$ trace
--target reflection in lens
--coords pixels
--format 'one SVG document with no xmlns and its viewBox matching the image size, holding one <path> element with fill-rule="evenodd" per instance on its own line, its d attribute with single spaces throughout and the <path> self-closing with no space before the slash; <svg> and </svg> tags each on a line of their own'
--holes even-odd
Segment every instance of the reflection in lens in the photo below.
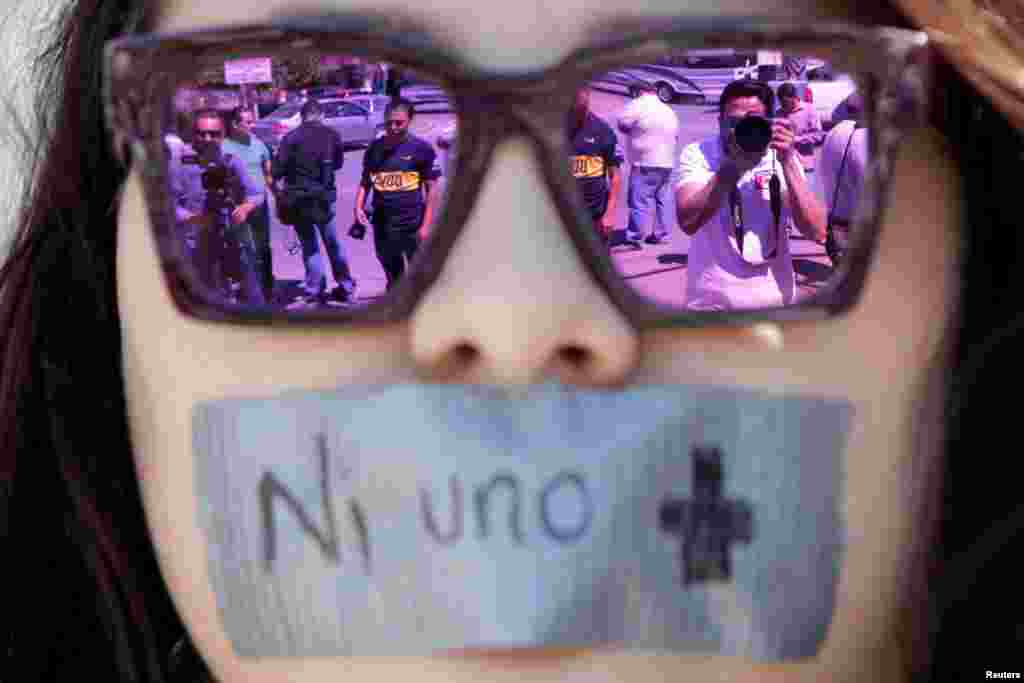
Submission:
<svg viewBox="0 0 1024 683">
<path fill-rule="evenodd" d="M 168 188 L 175 215 L 175 237 L 186 277 L 199 297 L 220 308 L 245 307 L 296 310 L 350 308 L 371 303 L 403 281 L 442 208 L 448 160 L 455 150 L 457 126 L 450 96 L 434 81 L 393 65 L 353 56 L 306 53 L 211 61 L 196 66 L 195 82 L 178 88 L 164 115 L 164 143 L 168 166 Z"/>
<path fill-rule="evenodd" d="M 796 305 L 816 294 L 829 295 L 843 275 L 842 265 L 861 197 L 868 160 L 868 133 L 854 79 L 817 58 L 770 51 L 712 49 L 675 52 L 651 63 L 626 65 L 594 77 L 578 94 L 566 118 L 570 171 L 576 180 L 579 198 L 606 242 L 613 263 L 626 284 L 649 301 L 680 310 L 753 310 Z M 801 183 L 827 220 L 815 222 L 793 199 L 790 183 Z M 784 125 L 792 129 L 792 142 L 779 139 Z"/>
</svg>

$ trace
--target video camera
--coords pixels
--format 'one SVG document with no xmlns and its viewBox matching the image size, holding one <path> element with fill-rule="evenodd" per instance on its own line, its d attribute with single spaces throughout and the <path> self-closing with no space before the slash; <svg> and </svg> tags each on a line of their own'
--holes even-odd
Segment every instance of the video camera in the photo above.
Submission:
<svg viewBox="0 0 1024 683">
<path fill-rule="evenodd" d="M 182 157 L 182 163 L 198 166 L 202 169 L 200 177 L 202 188 L 206 194 L 206 210 L 219 213 L 227 209 L 233 209 L 237 204 L 232 192 L 231 181 L 233 173 L 223 159 L 210 159 L 198 154 L 187 154 Z"/>
</svg>

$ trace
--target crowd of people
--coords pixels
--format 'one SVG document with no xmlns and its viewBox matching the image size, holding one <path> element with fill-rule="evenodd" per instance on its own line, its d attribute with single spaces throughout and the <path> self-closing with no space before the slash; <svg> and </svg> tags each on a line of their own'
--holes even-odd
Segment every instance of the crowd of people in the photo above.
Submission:
<svg viewBox="0 0 1024 683">
<path fill-rule="evenodd" d="M 867 157 L 867 130 L 856 115 L 825 132 L 819 114 L 799 99 L 795 85 L 784 82 L 775 93 L 767 82 L 745 79 L 728 84 L 719 100 L 719 135 L 688 143 L 676 157 L 680 121 L 675 111 L 659 99 L 651 85 L 639 83 L 640 96 L 628 103 L 614 122 L 605 121 L 591 111 L 589 89 L 580 91 L 568 120 L 573 157 L 571 167 L 584 201 L 609 248 L 622 247 L 637 249 L 665 242 L 676 224 L 689 237 L 684 307 L 693 310 L 758 309 L 796 303 L 795 275 L 789 240 L 793 230 L 825 246 L 834 266 L 849 243 L 849 230 L 862 185 Z M 625 157 L 631 159 L 627 195 L 628 221 L 624 229 L 614 228 L 614 214 Z M 625 141 L 628 155 L 623 154 L 618 135 Z"/>
<path fill-rule="evenodd" d="M 767 83 L 743 78 L 727 85 L 719 101 L 719 134 L 686 144 L 678 151 L 680 120 L 675 110 L 660 100 L 651 84 L 639 83 L 639 94 L 610 122 L 590 110 L 591 88 L 581 87 L 566 118 L 571 170 L 584 205 L 609 249 L 639 249 L 668 241 L 677 225 L 689 238 L 684 306 L 693 310 L 729 310 L 783 306 L 796 302 L 795 276 L 789 240 L 794 232 L 824 245 L 835 266 L 849 243 L 849 229 L 867 164 L 867 136 L 856 103 L 847 103 L 849 117 L 826 133 L 814 108 L 800 101 L 795 85 L 786 81 L 775 92 Z M 274 289 L 270 223 L 270 196 L 274 197 L 278 221 L 293 226 L 301 247 L 305 276 L 297 292 L 284 302 L 290 306 L 347 305 L 356 301 L 356 283 L 337 224 L 335 173 L 344 166 L 344 147 L 339 132 L 323 124 L 321 104 L 309 98 L 301 109 L 302 124 L 284 137 L 276 154 L 252 133 L 253 111 L 238 107 L 226 117 L 209 108 L 192 114 L 192 147 L 169 148 L 171 190 L 186 254 L 205 284 L 229 299 L 257 305 L 280 300 Z M 395 97 L 385 111 L 385 131 L 365 150 L 349 235 L 360 240 L 371 227 L 376 255 L 390 290 L 401 278 L 425 238 L 435 212 L 436 186 L 442 168 L 433 145 L 408 130 L 416 111 L 409 101 Z M 625 159 L 629 159 L 626 226 L 615 226 Z M 438 139 L 439 149 L 451 153 L 456 129 L 452 125 Z M 328 290 L 328 267 L 337 286 Z"/>
<path fill-rule="evenodd" d="M 259 305 L 275 301 L 270 224 L 270 198 L 273 194 L 278 221 L 293 226 L 301 246 L 305 275 L 298 292 L 286 302 L 290 307 L 353 303 L 357 287 L 344 246 L 338 235 L 335 173 L 344 166 L 344 145 L 339 132 L 323 124 L 323 109 L 316 99 L 308 99 L 301 108 L 302 124 L 285 136 L 275 154 L 251 132 L 253 113 L 245 108 L 234 109 L 226 118 L 214 109 L 202 109 L 192 114 L 192 150 L 168 148 L 170 188 L 186 259 L 206 286 L 223 298 Z M 375 250 L 390 289 L 398 282 L 425 237 L 433 214 L 432 186 L 440 174 L 433 145 L 409 132 L 415 108 L 406 99 L 393 99 L 385 111 L 385 131 L 366 148 L 350 236 L 360 239 L 372 225 Z M 322 241 L 336 286 L 330 290 L 319 243 Z"/>
</svg>

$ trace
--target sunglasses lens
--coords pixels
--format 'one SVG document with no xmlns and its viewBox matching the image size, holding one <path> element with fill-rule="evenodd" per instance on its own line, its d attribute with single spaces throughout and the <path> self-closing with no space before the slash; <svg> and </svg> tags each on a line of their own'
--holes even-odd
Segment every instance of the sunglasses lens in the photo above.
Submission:
<svg viewBox="0 0 1024 683">
<path fill-rule="evenodd" d="M 625 285 L 655 305 L 682 310 L 766 309 L 797 305 L 813 295 L 827 297 L 844 278 L 844 250 L 855 240 L 856 212 L 867 191 L 864 185 L 869 158 L 868 135 L 854 77 L 834 71 L 829 63 L 805 55 L 734 49 L 709 49 L 674 52 L 647 63 L 629 64 L 596 76 L 578 94 L 565 120 L 571 157 L 569 163 L 581 204 L 606 242 L 612 262 Z M 831 232 L 806 220 L 793 201 L 782 162 L 789 153 L 800 162 L 794 181 L 804 185 L 827 214 L 833 215 Z M 729 158 L 743 170 L 734 191 L 723 192 L 719 203 L 705 201 L 703 191 Z"/>
<path fill-rule="evenodd" d="M 380 301 L 417 267 L 423 237 L 429 234 L 441 214 L 458 131 L 452 96 L 435 80 L 385 62 L 349 55 L 304 53 L 245 59 L 210 59 L 197 65 L 193 85 L 180 87 L 165 108 L 164 138 L 169 198 L 176 221 L 172 256 L 194 297 L 224 313 L 245 310 L 297 311 L 360 308 Z M 252 113 L 251 125 L 236 126 L 239 108 Z"/>
</svg>

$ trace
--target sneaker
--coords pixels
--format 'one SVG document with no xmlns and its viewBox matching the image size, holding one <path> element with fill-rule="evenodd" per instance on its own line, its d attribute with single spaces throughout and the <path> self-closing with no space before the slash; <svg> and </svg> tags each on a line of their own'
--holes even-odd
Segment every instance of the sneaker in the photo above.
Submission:
<svg viewBox="0 0 1024 683">
<path fill-rule="evenodd" d="M 643 239 L 644 243 L 651 245 L 661 244 L 666 241 L 666 237 L 658 235 L 652 234 Z"/>
<path fill-rule="evenodd" d="M 324 303 L 333 304 L 348 304 L 353 302 L 355 291 L 355 287 L 347 288 L 338 285 L 323 297 Z"/>
<path fill-rule="evenodd" d="M 309 308 L 317 306 L 321 301 L 319 296 L 307 293 L 301 293 L 293 298 L 287 305 L 286 308 L 289 309 Z"/>
<path fill-rule="evenodd" d="M 641 244 L 637 241 L 629 239 L 626 235 L 624 231 L 613 231 L 607 243 L 609 248 L 620 246 L 628 246 L 634 250 L 642 249 Z"/>
</svg>

